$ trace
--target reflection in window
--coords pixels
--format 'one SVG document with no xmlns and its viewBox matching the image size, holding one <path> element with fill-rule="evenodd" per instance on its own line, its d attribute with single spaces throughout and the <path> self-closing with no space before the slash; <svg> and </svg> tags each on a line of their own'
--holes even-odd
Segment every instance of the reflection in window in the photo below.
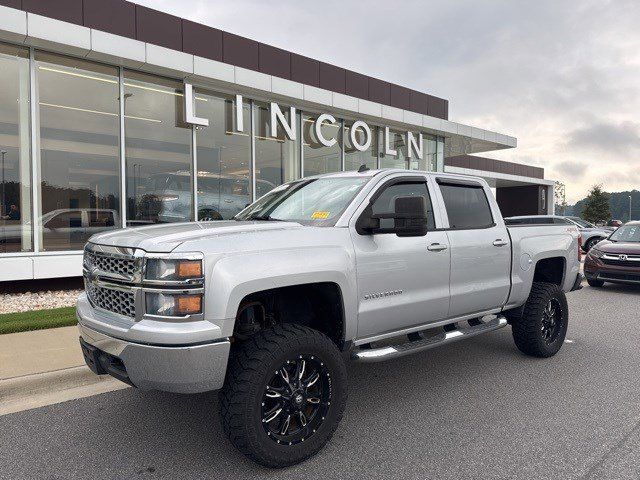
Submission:
<svg viewBox="0 0 640 480">
<path fill-rule="evenodd" d="M 437 143 L 436 166 L 436 171 L 444 171 L 444 151 L 445 141 L 443 137 L 438 137 Z"/>
<path fill-rule="evenodd" d="M 135 226 L 153 223 L 188 221 L 192 219 L 191 166 L 191 128 L 182 122 L 183 95 L 180 83 L 148 75 L 126 71 L 124 84 L 127 199 L 127 225 Z M 195 102 L 207 102 L 204 98 Z"/>
<path fill-rule="evenodd" d="M 333 124 L 327 121 L 323 122 L 321 128 L 321 133 L 324 138 L 332 143 L 335 140 L 334 146 L 328 147 L 322 144 L 316 135 L 315 126 L 316 116 L 303 115 L 302 131 L 303 137 L 303 141 L 304 177 L 327 173 L 336 172 L 341 170 L 341 149 L 342 141 L 340 133 L 341 127 L 341 122 L 339 119 Z"/>
<path fill-rule="evenodd" d="M 389 144 L 391 148 L 396 151 L 396 155 L 387 155 L 385 152 L 385 144 L 386 140 L 382 137 L 383 146 L 381 149 L 380 160 L 380 168 L 394 168 L 407 169 L 407 157 L 406 134 L 395 130 L 390 130 L 390 139 Z M 384 129 L 381 129 L 383 134 L 384 138 Z"/>
<path fill-rule="evenodd" d="M 6 45 L 0 44 L 0 155 L 1 159 L 0 170 L 1 179 L 0 222 L 0 253 L 30 251 L 32 247 L 30 185 L 30 152 L 29 143 L 30 139 L 29 124 L 29 69 L 28 50 Z"/>
<path fill-rule="evenodd" d="M 39 208 L 41 216 L 40 222 L 43 250 L 81 250 L 91 234 L 116 227 L 119 214 L 119 125 L 118 72 L 116 68 L 56 55 L 37 52 L 35 57 L 38 94 L 40 160 L 39 164 L 40 192 L 41 204 Z M 102 223 L 89 220 L 108 216 L 113 220 Z"/>
<path fill-rule="evenodd" d="M 209 119 L 209 127 L 197 130 L 197 163 L 198 167 L 197 182 L 198 220 L 213 220 L 230 219 L 251 202 L 251 182 L 250 178 L 251 148 L 250 130 L 251 132 L 250 105 L 246 101 L 243 106 L 243 132 L 236 131 L 237 122 L 235 104 L 235 98 L 209 95 L 204 93 L 197 93 L 195 101 L 196 115 Z"/>
<path fill-rule="evenodd" d="M 372 170 L 377 168 L 379 149 L 380 144 L 379 137 L 379 131 L 378 127 L 369 125 L 372 135 L 372 140 L 368 149 L 362 152 L 358 150 L 352 145 L 350 132 L 353 121 L 349 121 L 345 123 L 344 133 L 345 155 L 345 171 L 351 171 L 358 170 L 363 164 Z M 360 145 L 364 144 L 366 140 L 366 136 L 362 128 L 358 128 L 355 133 L 357 141 Z"/>
<path fill-rule="evenodd" d="M 255 151 L 256 199 L 262 196 L 276 186 L 300 177 L 299 141 L 300 135 L 296 135 L 296 141 L 292 141 L 286 138 L 283 130 L 279 125 L 276 138 L 270 136 L 270 114 L 268 106 L 264 104 L 256 103 L 254 107 L 255 123 Z M 283 108 L 283 112 L 288 121 L 290 121 L 288 108 Z M 299 129 L 299 112 L 295 118 L 297 132 Z"/>
<path fill-rule="evenodd" d="M 409 162 L 409 168 L 413 170 L 428 171 L 437 171 L 437 146 L 436 137 L 426 134 L 422 134 L 423 138 L 423 158 L 419 159 L 416 155 L 415 151 L 412 151 L 412 157 Z M 418 133 L 414 133 L 417 143 L 418 141 Z"/>
</svg>

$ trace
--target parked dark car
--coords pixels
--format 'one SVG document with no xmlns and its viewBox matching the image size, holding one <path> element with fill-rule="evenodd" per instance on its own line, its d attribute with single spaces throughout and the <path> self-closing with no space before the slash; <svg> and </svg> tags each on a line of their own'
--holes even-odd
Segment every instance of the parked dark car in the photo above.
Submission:
<svg viewBox="0 0 640 480">
<path fill-rule="evenodd" d="M 640 284 L 640 221 L 634 221 L 621 226 L 606 239 L 591 248 L 585 259 L 584 272 L 589 285 L 593 287 L 602 287 L 605 282 L 633 284 Z"/>
</svg>

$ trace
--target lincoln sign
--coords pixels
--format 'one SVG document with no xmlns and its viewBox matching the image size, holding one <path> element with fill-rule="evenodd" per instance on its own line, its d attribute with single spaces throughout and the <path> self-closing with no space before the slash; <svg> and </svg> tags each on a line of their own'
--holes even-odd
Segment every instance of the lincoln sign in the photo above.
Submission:
<svg viewBox="0 0 640 480">
<path fill-rule="evenodd" d="M 278 104 L 270 101 L 270 112 L 269 135 L 277 139 L 278 127 L 282 128 L 285 135 L 289 140 L 296 140 L 296 107 L 288 107 L 289 112 L 288 119 Z M 372 138 L 372 130 L 364 120 L 357 120 L 352 124 L 349 134 L 350 142 L 356 150 L 364 152 L 371 146 Z M 195 116 L 193 86 L 188 83 L 184 83 L 184 122 L 197 127 L 209 127 L 209 119 Z M 327 147 L 335 145 L 338 140 L 333 137 L 327 138 L 322 130 L 322 125 L 335 125 L 339 123 L 334 116 L 326 112 L 317 116 L 313 125 L 313 130 L 319 143 Z M 407 131 L 405 135 L 407 148 L 407 157 L 423 160 L 423 136 L 421 132 L 415 133 Z M 238 132 L 244 132 L 245 128 L 242 115 L 243 101 L 242 95 L 235 95 L 235 106 L 236 112 L 234 130 Z M 396 156 L 397 152 L 392 145 L 390 129 L 387 125 L 384 129 L 384 151 L 386 155 Z"/>
</svg>

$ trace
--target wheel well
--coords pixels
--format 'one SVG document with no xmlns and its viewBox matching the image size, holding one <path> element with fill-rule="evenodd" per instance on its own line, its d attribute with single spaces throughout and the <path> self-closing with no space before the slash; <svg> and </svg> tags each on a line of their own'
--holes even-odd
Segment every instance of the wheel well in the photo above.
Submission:
<svg viewBox="0 0 640 480">
<path fill-rule="evenodd" d="M 552 283 L 561 286 L 564 278 L 565 260 L 563 257 L 553 257 L 539 260 L 536 265 L 533 281 L 536 282 L 543 282 Z"/>
<path fill-rule="evenodd" d="M 291 323 L 303 325 L 319 331 L 327 335 L 341 350 L 344 345 L 344 312 L 342 294 L 339 286 L 335 283 L 323 282 L 282 287 L 253 293 L 245 297 L 241 302 L 238 310 L 234 327 L 234 338 L 242 340 L 264 328 L 283 323 Z"/>
</svg>

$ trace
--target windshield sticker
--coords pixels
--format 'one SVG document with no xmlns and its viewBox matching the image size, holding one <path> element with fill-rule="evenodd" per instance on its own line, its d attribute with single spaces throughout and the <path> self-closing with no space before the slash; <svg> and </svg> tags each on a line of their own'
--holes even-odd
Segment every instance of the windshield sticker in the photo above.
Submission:
<svg viewBox="0 0 640 480">
<path fill-rule="evenodd" d="M 329 218 L 330 214 L 330 212 L 326 211 L 315 211 L 311 216 L 312 219 L 325 219 Z"/>
</svg>

